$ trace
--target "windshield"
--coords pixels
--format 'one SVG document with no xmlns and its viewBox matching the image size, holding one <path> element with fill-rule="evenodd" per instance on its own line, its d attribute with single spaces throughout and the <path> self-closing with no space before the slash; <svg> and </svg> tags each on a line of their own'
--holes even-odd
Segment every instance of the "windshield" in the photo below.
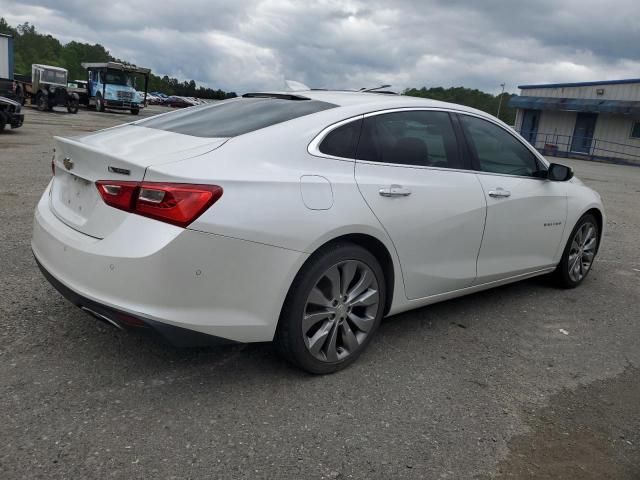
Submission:
<svg viewBox="0 0 640 480">
<path fill-rule="evenodd" d="M 47 83 L 52 83 L 66 85 L 67 81 L 67 71 L 52 70 L 48 70 L 44 69 L 46 70 L 42 70 L 41 77 L 41 81 Z"/>
<path fill-rule="evenodd" d="M 106 84 L 119 85 L 133 86 L 134 84 L 132 77 L 126 73 L 121 71 L 107 71 L 104 75 L 104 80 Z"/>
</svg>

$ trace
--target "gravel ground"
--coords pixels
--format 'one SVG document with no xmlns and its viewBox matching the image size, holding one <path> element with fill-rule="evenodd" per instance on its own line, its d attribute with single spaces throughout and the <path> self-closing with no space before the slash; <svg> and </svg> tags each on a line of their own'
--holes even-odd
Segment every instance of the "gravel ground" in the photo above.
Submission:
<svg viewBox="0 0 640 480">
<path fill-rule="evenodd" d="M 158 478 L 335 478 L 491 479 L 495 478 L 640 479 L 640 252 L 640 168 L 567 160 L 579 177 L 602 193 L 608 214 L 605 243 L 591 274 L 580 288 L 566 292 L 553 288 L 543 279 L 530 280 L 396 316 L 385 321 L 367 352 L 350 368 L 333 376 L 313 377 L 291 368 L 276 357 L 268 343 L 196 350 L 175 350 L 151 339 L 110 329 L 67 303 L 41 276 L 30 253 L 32 211 L 50 176 L 51 137 L 91 131 L 131 120 L 131 115 L 81 111 L 77 115 L 38 112 L 27 108 L 25 126 L 0 135 L 0 440 L 0 479 Z M 162 111 L 154 106 L 143 114 Z"/>
</svg>

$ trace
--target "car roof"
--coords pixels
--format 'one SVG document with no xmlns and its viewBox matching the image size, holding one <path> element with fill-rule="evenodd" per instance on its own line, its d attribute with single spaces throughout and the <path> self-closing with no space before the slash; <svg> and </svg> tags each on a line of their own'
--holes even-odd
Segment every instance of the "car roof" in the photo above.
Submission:
<svg viewBox="0 0 640 480">
<path fill-rule="evenodd" d="M 349 111 L 360 110 L 362 113 L 397 108 L 437 108 L 471 113 L 485 117 L 492 117 L 487 113 L 467 106 L 419 97 L 396 94 L 369 92 L 363 92 L 343 90 L 312 90 L 299 91 L 281 91 L 261 92 L 262 94 L 286 97 L 298 97 L 331 103 L 340 107 L 350 107 Z M 261 95 L 259 93 L 249 95 Z"/>
</svg>

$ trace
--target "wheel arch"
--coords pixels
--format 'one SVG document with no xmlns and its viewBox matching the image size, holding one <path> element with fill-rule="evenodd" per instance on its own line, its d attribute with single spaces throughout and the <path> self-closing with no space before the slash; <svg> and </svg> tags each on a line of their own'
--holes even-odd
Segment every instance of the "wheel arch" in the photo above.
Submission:
<svg viewBox="0 0 640 480">
<path fill-rule="evenodd" d="M 599 234 L 598 243 L 596 248 L 596 252 L 598 251 L 604 234 L 604 216 L 602 211 L 599 208 L 593 207 L 584 212 L 580 217 L 581 219 L 585 215 L 589 214 L 593 215 L 598 223 Z"/>
<path fill-rule="evenodd" d="M 390 252 L 383 242 L 371 235 L 360 233 L 347 234 L 337 237 L 326 243 L 322 246 L 330 245 L 334 243 L 345 242 L 353 243 L 362 247 L 369 251 L 379 262 L 383 270 L 385 277 L 385 299 L 384 314 L 386 315 L 389 311 L 393 302 L 393 297 L 395 288 L 396 274 L 393 259 Z"/>
<path fill-rule="evenodd" d="M 397 273 L 398 267 L 395 263 L 392 253 L 385 243 L 375 236 L 368 233 L 352 232 L 354 233 L 343 233 L 334 236 L 315 246 L 311 250 L 311 254 L 302 264 L 295 274 L 287 292 L 287 297 L 299 272 L 322 251 L 335 244 L 348 242 L 359 246 L 370 252 L 379 262 L 385 276 L 385 298 L 384 315 L 388 314 L 393 303 L 393 297 L 396 292 L 396 281 L 398 277 L 402 278 L 401 273 Z"/>
</svg>

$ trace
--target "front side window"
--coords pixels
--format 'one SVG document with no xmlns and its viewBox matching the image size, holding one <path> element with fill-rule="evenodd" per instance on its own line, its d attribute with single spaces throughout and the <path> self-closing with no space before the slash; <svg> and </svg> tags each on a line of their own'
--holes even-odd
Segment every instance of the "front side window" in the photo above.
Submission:
<svg viewBox="0 0 640 480">
<path fill-rule="evenodd" d="M 512 135 L 500 127 L 480 118 L 464 115 L 460 116 L 468 140 L 475 152 L 479 165 L 479 169 L 486 172 L 524 176 L 537 176 L 540 169 L 539 164 L 533 153 Z"/>
<path fill-rule="evenodd" d="M 325 154 L 337 157 L 355 159 L 357 144 L 361 128 L 362 120 L 356 120 L 341 126 L 331 131 L 323 140 L 319 147 L 319 151 Z"/>
<path fill-rule="evenodd" d="M 427 166 L 447 168 L 463 168 L 456 138 L 449 114 L 445 112 L 427 111 L 404 111 L 371 116 L 364 119 L 361 135 L 356 154 L 356 159 L 378 162 L 417 166 Z"/>
</svg>

